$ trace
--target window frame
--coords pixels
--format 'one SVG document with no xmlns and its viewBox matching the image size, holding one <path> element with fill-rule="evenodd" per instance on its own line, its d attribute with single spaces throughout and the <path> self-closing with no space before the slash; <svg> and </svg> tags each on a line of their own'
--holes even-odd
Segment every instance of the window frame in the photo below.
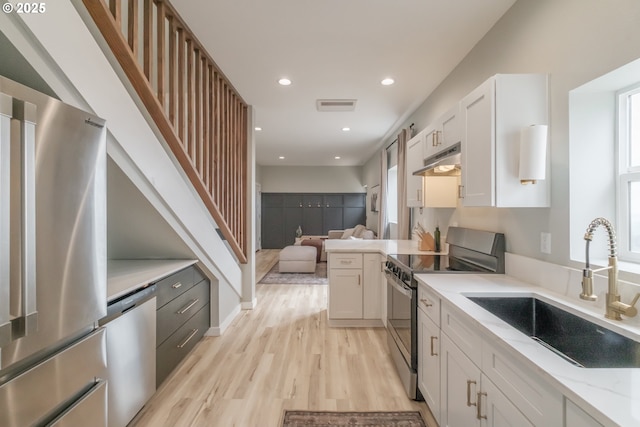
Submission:
<svg viewBox="0 0 640 427">
<path fill-rule="evenodd" d="M 617 127 L 616 144 L 618 164 L 616 169 L 617 183 L 616 193 L 618 212 L 618 240 L 619 244 L 618 251 L 621 260 L 635 262 L 640 262 L 640 247 L 635 252 L 631 248 L 631 234 L 632 230 L 631 217 L 631 194 L 630 187 L 632 183 L 640 183 L 640 163 L 635 166 L 630 166 L 631 160 L 631 139 L 630 129 L 631 125 L 629 100 L 631 96 L 640 94 L 640 81 L 638 83 L 616 92 L 617 104 Z M 636 108 L 640 108 L 640 101 L 636 101 Z M 640 132 L 640 124 L 637 124 L 637 132 Z M 640 145 L 635 149 L 640 150 Z"/>
</svg>

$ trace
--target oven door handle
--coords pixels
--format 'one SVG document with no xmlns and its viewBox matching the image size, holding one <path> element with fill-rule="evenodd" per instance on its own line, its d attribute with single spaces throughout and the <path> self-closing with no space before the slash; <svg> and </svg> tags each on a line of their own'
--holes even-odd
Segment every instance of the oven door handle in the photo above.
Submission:
<svg viewBox="0 0 640 427">
<path fill-rule="evenodd" d="M 409 298 L 412 298 L 412 293 L 411 289 L 397 283 L 396 278 L 392 275 L 388 273 L 386 273 L 387 279 L 388 279 L 388 283 L 392 286 L 399 292 L 405 296 Z"/>
</svg>

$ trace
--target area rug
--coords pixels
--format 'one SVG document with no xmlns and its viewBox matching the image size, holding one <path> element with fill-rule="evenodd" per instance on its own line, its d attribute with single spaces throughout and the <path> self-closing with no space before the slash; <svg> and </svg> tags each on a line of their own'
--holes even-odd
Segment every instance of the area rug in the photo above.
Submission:
<svg viewBox="0 0 640 427">
<path fill-rule="evenodd" d="M 280 273 L 278 267 L 279 267 L 277 262 L 271 269 L 258 283 L 263 284 L 328 284 L 327 273 L 327 262 L 321 262 L 316 264 L 316 268 L 315 273 Z"/>
<path fill-rule="evenodd" d="M 314 411 L 285 411 L 282 427 L 329 427 L 342 426 L 375 427 L 427 427 L 419 411 L 378 412 L 336 412 Z"/>
</svg>

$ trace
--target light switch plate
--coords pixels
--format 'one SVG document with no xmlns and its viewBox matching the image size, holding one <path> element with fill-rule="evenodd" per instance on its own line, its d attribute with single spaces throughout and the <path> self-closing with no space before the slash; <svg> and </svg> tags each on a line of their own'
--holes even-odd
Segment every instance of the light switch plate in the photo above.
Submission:
<svg viewBox="0 0 640 427">
<path fill-rule="evenodd" d="M 551 254 L 551 233 L 545 232 L 541 232 L 540 237 L 540 251 L 543 253 L 547 254 Z"/>
</svg>

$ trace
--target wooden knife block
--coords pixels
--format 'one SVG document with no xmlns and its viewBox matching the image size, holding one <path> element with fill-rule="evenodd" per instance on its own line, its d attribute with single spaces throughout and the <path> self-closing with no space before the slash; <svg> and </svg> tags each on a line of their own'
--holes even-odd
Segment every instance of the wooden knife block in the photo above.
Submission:
<svg viewBox="0 0 640 427">
<path fill-rule="evenodd" d="M 428 251 L 434 251 L 435 249 L 435 241 L 431 233 L 427 233 L 421 236 L 423 237 L 419 240 L 418 245 L 419 250 Z"/>
</svg>

